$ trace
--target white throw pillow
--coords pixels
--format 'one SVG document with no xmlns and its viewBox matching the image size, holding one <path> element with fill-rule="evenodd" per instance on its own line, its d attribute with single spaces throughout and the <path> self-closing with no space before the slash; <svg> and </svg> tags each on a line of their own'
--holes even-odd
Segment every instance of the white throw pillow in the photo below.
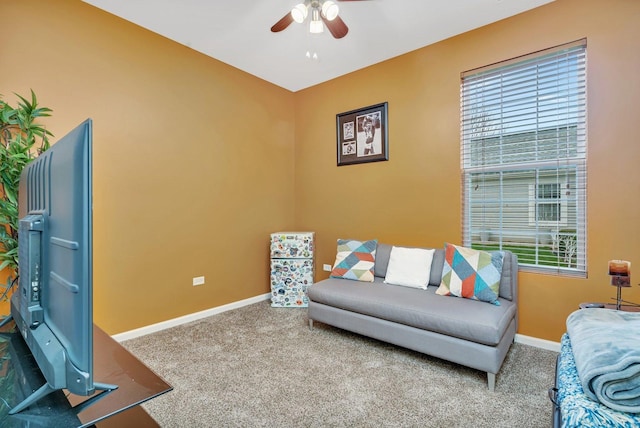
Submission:
<svg viewBox="0 0 640 428">
<path fill-rule="evenodd" d="M 408 248 L 394 246 L 391 251 L 387 270 L 384 282 L 388 284 L 418 288 L 426 290 L 429 282 L 431 266 L 435 249 Z"/>
</svg>

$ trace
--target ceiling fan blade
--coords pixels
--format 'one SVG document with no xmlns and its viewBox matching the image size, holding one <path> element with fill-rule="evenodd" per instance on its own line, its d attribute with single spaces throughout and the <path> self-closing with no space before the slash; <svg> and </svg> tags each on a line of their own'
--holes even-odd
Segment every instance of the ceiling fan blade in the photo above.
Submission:
<svg viewBox="0 0 640 428">
<path fill-rule="evenodd" d="M 324 23 L 327 27 L 329 31 L 333 36 L 334 38 L 339 39 L 344 37 L 348 32 L 348 27 L 341 18 L 337 16 L 331 21 L 327 20 L 321 13 L 321 17 Z"/>
<path fill-rule="evenodd" d="M 293 17 L 289 11 L 288 13 L 271 27 L 271 31 L 274 32 L 278 32 L 282 31 L 288 27 L 293 21 Z"/>
</svg>

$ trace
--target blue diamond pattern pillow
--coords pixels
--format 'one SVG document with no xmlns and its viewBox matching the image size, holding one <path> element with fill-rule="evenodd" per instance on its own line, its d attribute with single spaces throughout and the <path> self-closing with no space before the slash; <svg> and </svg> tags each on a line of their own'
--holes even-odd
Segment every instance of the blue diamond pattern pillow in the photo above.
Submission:
<svg viewBox="0 0 640 428">
<path fill-rule="evenodd" d="M 476 250 L 447 243 L 445 247 L 445 259 L 441 283 L 436 293 L 440 295 L 449 295 L 478 300 L 499 305 L 498 296 L 504 257 L 504 251 L 489 252 Z"/>
<path fill-rule="evenodd" d="M 374 278 L 374 273 L 375 257 L 377 246 L 377 240 L 362 241 L 337 239 L 337 253 L 335 262 L 330 277 L 369 282 L 373 282 Z"/>
</svg>

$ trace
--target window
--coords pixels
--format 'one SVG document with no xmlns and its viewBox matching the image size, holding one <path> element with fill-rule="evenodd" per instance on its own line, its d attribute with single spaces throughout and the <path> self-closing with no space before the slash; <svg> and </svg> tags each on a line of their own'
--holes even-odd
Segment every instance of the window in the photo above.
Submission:
<svg viewBox="0 0 640 428">
<path fill-rule="evenodd" d="M 529 226 L 533 227 L 537 225 L 548 227 L 561 226 L 567 226 L 568 214 L 568 208 L 567 200 L 561 197 L 563 189 L 569 189 L 568 183 L 564 182 L 560 183 L 551 178 L 552 181 L 541 184 L 530 184 L 529 189 Z"/>
<path fill-rule="evenodd" d="M 561 217 L 560 214 L 561 210 L 560 195 L 560 183 L 553 183 L 549 184 L 537 184 L 536 201 L 536 222 L 560 222 Z"/>
<path fill-rule="evenodd" d="M 463 177 L 463 240 L 465 245 L 483 249 L 509 249 L 518 255 L 521 269 L 540 272 L 586 276 L 586 39 L 479 69 L 462 73 L 461 92 L 461 165 Z"/>
</svg>

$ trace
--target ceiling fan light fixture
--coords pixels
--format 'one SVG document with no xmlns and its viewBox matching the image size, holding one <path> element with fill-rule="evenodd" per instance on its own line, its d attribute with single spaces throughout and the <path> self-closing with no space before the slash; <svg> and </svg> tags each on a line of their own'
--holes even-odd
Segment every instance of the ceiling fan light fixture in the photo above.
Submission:
<svg viewBox="0 0 640 428">
<path fill-rule="evenodd" d="M 322 13 L 325 18 L 330 21 L 334 20 L 337 16 L 339 12 L 339 10 L 338 5 L 334 2 L 330 0 L 326 1 L 322 4 Z"/>
<path fill-rule="evenodd" d="M 306 18 L 308 13 L 306 5 L 303 3 L 298 3 L 291 11 L 291 15 L 294 21 L 298 23 L 302 23 Z"/>
<path fill-rule="evenodd" d="M 310 22 L 309 31 L 313 34 L 317 34 L 322 33 L 324 29 L 322 21 L 320 19 L 320 15 L 319 17 L 320 11 L 316 8 L 315 7 L 312 11 L 312 18 Z"/>
<path fill-rule="evenodd" d="M 339 9 L 335 0 L 296 0 L 299 2 L 287 13 L 271 27 L 271 32 L 276 33 L 281 32 L 290 26 L 293 22 L 300 23 L 306 23 L 309 19 L 309 32 L 315 34 L 323 33 L 325 25 L 329 33 L 336 39 L 340 39 L 347 35 L 349 29 L 339 15 Z"/>
<path fill-rule="evenodd" d="M 309 29 L 310 33 L 314 34 L 318 34 L 323 32 L 325 30 L 321 21 L 316 21 L 312 20 L 310 23 Z"/>
</svg>

